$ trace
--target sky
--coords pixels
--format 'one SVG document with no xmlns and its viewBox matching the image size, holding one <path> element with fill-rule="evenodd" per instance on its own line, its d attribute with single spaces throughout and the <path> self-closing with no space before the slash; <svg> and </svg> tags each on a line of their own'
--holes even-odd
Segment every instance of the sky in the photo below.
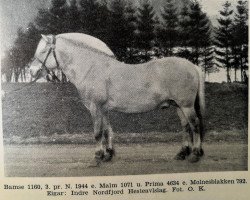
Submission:
<svg viewBox="0 0 250 200">
<path fill-rule="evenodd" d="M 16 34 L 18 27 L 26 28 L 29 22 L 31 22 L 37 14 L 38 8 L 48 7 L 50 0 L 0 0 L 0 17 L 1 23 L 0 30 L 1 36 L 1 48 L 0 52 L 2 56 L 4 51 L 11 47 L 16 37 Z M 210 19 L 215 19 L 215 16 L 222 7 L 222 5 L 226 0 L 198 0 L 200 1 L 204 11 L 212 18 Z M 151 0 L 154 1 L 165 1 L 163 0 Z M 238 0 L 231 0 L 231 2 L 235 2 Z"/>
<path fill-rule="evenodd" d="M 204 11 L 208 13 L 208 15 L 212 16 L 217 15 L 219 10 L 221 10 L 223 3 L 224 5 L 225 0 L 201 0 L 201 4 Z M 231 2 L 236 2 L 236 0 L 232 0 Z"/>
</svg>

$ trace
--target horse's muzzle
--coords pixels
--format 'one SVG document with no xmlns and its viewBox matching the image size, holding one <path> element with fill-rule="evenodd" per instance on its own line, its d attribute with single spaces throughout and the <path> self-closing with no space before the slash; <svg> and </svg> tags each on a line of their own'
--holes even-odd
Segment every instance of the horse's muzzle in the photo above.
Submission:
<svg viewBox="0 0 250 200">
<path fill-rule="evenodd" d="M 42 70 L 44 69 L 37 66 L 31 66 L 30 69 L 30 74 L 32 78 L 38 79 L 46 75 L 47 74 L 45 70 Z"/>
</svg>

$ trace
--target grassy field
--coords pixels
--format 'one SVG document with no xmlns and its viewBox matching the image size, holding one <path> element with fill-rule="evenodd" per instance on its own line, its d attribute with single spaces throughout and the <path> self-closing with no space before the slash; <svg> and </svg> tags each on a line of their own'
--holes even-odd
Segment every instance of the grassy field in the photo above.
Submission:
<svg viewBox="0 0 250 200">
<path fill-rule="evenodd" d="M 77 92 L 74 86 L 70 84 L 37 83 L 17 91 L 12 91 L 27 85 L 23 83 L 19 84 L 9 83 L 10 84 L 3 83 L 2 88 L 5 92 L 5 96 L 2 100 L 3 112 L 3 131 L 5 141 L 14 142 L 21 138 L 32 143 L 31 138 L 36 138 L 36 142 L 40 142 L 44 139 L 53 137 L 62 142 L 65 135 L 69 138 L 77 138 L 79 136 L 70 136 L 80 134 L 87 137 L 82 141 L 88 141 L 88 133 L 93 131 L 91 118 L 89 113 L 81 103 Z M 248 90 L 247 86 L 240 84 L 228 84 L 206 83 L 206 113 L 205 120 L 207 132 L 212 133 L 218 140 L 227 138 L 219 135 L 228 132 L 232 135 L 236 132 L 241 136 L 245 138 L 247 136 L 248 114 Z M 111 121 L 114 131 L 118 133 L 118 137 L 122 140 L 124 134 L 129 133 L 134 133 L 134 141 L 144 138 L 149 141 L 158 142 L 154 140 L 164 141 L 164 133 L 178 133 L 182 130 L 174 107 L 165 110 L 156 110 L 151 112 L 140 114 L 127 114 L 114 112 L 110 113 Z M 153 137 L 151 133 L 158 133 L 158 138 Z M 175 134 L 175 138 L 179 139 L 179 134 Z M 80 141 L 76 139 L 72 141 Z"/>
</svg>

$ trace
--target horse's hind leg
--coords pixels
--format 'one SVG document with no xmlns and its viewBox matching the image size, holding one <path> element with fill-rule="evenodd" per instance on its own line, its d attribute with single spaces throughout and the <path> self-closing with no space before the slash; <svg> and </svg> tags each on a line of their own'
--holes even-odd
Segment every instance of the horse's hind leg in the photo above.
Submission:
<svg viewBox="0 0 250 200">
<path fill-rule="evenodd" d="M 189 124 L 190 129 L 192 133 L 193 137 L 192 136 L 193 142 L 192 151 L 190 156 L 189 159 L 190 162 L 195 162 L 199 161 L 200 157 L 203 156 L 203 151 L 201 145 L 201 134 L 199 120 L 193 107 L 182 107 L 181 109 L 187 120 Z"/>
<path fill-rule="evenodd" d="M 110 161 L 113 157 L 115 153 L 113 145 L 113 140 L 114 134 L 112 130 L 112 128 L 108 119 L 108 116 L 106 115 L 104 115 L 103 120 L 103 138 L 104 144 L 106 148 L 103 161 Z"/>
<path fill-rule="evenodd" d="M 183 127 L 183 144 L 181 149 L 175 157 L 176 160 L 185 160 L 187 156 L 189 156 L 191 152 L 193 144 L 193 136 L 188 122 L 185 116 L 180 108 L 177 108 L 177 113 L 181 121 L 182 129 Z"/>
</svg>

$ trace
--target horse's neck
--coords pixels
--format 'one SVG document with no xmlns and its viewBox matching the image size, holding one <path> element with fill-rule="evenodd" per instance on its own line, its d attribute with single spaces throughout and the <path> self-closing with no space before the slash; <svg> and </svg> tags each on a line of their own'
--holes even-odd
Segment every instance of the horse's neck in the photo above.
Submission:
<svg viewBox="0 0 250 200">
<path fill-rule="evenodd" d="M 97 59 L 97 56 L 94 56 L 94 53 L 89 51 L 85 48 L 77 47 L 76 45 L 65 42 L 62 40 L 58 40 L 56 48 L 56 52 L 58 55 L 58 60 L 60 67 L 72 83 L 83 82 L 84 80 L 87 76 L 91 68 L 93 68 L 94 63 L 99 64 L 96 62 L 101 62 L 100 59 Z"/>
</svg>

